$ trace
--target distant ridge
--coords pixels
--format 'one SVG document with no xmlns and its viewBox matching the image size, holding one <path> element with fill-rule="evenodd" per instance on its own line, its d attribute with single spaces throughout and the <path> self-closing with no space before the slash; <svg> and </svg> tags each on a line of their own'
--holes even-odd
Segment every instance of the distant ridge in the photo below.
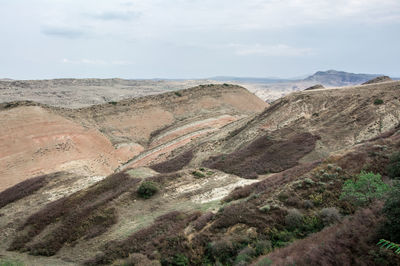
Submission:
<svg viewBox="0 0 400 266">
<path fill-rule="evenodd" d="M 260 77 L 243 77 L 225 76 L 215 76 L 217 77 L 212 77 L 207 79 L 211 80 L 224 82 L 222 81 L 246 82 L 251 83 L 272 83 L 287 82 L 294 81 L 297 79 L 289 79 L 291 78 L 285 79 L 281 78 L 267 77 L 266 78 Z"/>
<path fill-rule="evenodd" d="M 320 83 L 324 85 L 334 86 L 353 85 L 360 84 L 383 75 L 381 74 L 358 74 L 341 71 L 331 70 L 327 71 L 319 71 L 303 80 L 306 81 L 312 81 Z"/>
<path fill-rule="evenodd" d="M 225 76 L 218 76 L 207 78 L 211 80 L 222 82 L 226 82 L 253 83 L 280 83 L 303 82 L 312 82 L 317 84 L 321 84 L 325 86 L 337 86 L 358 85 L 383 75 L 381 74 L 374 74 L 354 73 L 342 71 L 332 70 L 325 71 L 318 71 L 312 75 L 304 77 L 290 78 L 263 77 L 247 77 Z M 398 80 L 398 78 L 393 78 L 393 80 Z"/>
</svg>

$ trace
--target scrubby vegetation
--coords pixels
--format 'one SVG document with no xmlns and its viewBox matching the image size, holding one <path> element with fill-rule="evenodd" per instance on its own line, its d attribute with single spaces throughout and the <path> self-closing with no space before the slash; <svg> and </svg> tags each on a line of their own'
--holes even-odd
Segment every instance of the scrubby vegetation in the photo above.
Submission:
<svg viewBox="0 0 400 266">
<path fill-rule="evenodd" d="M 45 175 L 46 176 L 40 176 L 29 179 L 22 182 L 12 187 L 7 189 L 4 191 L 0 193 L 0 209 L 8 204 L 23 198 L 30 195 L 41 188 L 48 183 L 50 177 Z"/>
<path fill-rule="evenodd" d="M 193 156 L 193 152 L 194 151 L 190 150 L 181 154 L 174 158 L 158 164 L 152 165 L 150 168 L 160 173 L 171 173 L 180 170 L 184 167 L 192 160 Z"/>
<path fill-rule="evenodd" d="M 138 195 L 143 198 L 146 199 L 150 198 L 151 197 L 158 192 L 159 189 L 155 183 L 150 181 L 146 181 L 142 182 L 137 191 Z"/>
<path fill-rule="evenodd" d="M 285 184 L 289 183 L 316 167 L 321 163 L 317 161 L 312 163 L 300 165 L 284 171 L 269 177 L 268 178 L 256 183 L 242 187 L 237 188 L 231 192 L 228 196 L 224 198 L 224 201 L 229 202 L 233 200 L 236 200 L 247 197 L 253 193 L 264 193 L 266 194 L 271 193 L 277 189 Z"/>
<path fill-rule="evenodd" d="M 103 233 L 117 221 L 115 209 L 107 206 L 110 201 L 133 188 L 140 182 L 140 179 L 133 179 L 127 174 L 121 173 L 110 176 L 96 184 L 84 192 L 78 192 L 67 197 L 52 202 L 36 213 L 30 216 L 19 229 L 20 232 L 10 245 L 9 250 L 29 251 L 32 255 L 39 255 L 50 256 L 55 254 L 66 243 L 72 244 L 81 237 L 92 238 Z M 48 226 L 59 221 L 59 225 L 49 232 L 38 242 L 33 245 L 27 245 L 31 240 L 40 233 Z"/>
<path fill-rule="evenodd" d="M 396 265 L 400 260 L 394 255 L 379 249 L 374 241 L 375 233 L 371 228 L 375 228 L 381 222 L 380 209 L 380 205 L 374 205 L 376 206 L 358 211 L 355 215 L 350 218 L 346 218 L 343 222 L 327 228 L 303 240 L 297 241 L 285 248 L 276 250 L 267 256 L 272 261 L 273 265 L 370 265 Z"/>
<path fill-rule="evenodd" d="M 300 133 L 286 140 L 274 140 L 267 135 L 260 137 L 242 149 L 240 149 L 230 154 L 221 155 L 211 158 L 203 163 L 205 167 L 217 169 L 222 171 L 240 176 L 244 178 L 257 178 L 257 175 L 262 174 L 278 172 L 285 170 L 297 165 L 299 160 L 314 149 L 315 143 L 320 138 L 309 133 Z"/>
<path fill-rule="evenodd" d="M 176 261 L 187 261 L 184 257 L 184 255 L 187 259 L 190 249 L 186 242 L 182 232 L 190 222 L 195 221 L 200 215 L 200 213 L 186 214 L 175 211 L 158 217 L 152 225 L 133 234 L 123 241 L 113 241 L 104 246 L 103 253 L 92 260 L 86 262 L 86 265 L 107 265 L 119 258 L 127 258 L 129 254 L 140 253 L 152 260 L 156 259 L 161 261 L 162 265 L 178 265 Z"/>
<path fill-rule="evenodd" d="M 389 240 L 393 242 L 400 243 L 400 182 L 396 182 L 388 194 L 383 209 L 383 213 L 386 218 L 381 228 L 381 236 L 384 238 Z"/>
<path fill-rule="evenodd" d="M 298 134 L 287 140 L 273 140 L 265 136 L 236 152 L 210 160 L 206 166 L 217 166 L 245 176 L 252 171 L 258 174 L 273 166 L 280 172 L 269 176 L 262 181 L 236 189 L 216 205 L 222 207 L 216 210 L 214 201 L 197 207 L 205 212 L 175 211 L 159 216 L 151 224 L 115 241 L 110 241 L 102 247 L 102 252 L 87 261 L 87 265 L 247 265 L 363 265 L 399 265 L 400 256 L 377 245 L 379 239 L 385 239 L 391 243 L 400 243 L 400 186 L 390 169 L 396 169 L 400 139 L 395 133 L 359 145 L 352 152 L 345 154 L 336 154 L 324 160 L 300 164 L 298 160 L 312 148 L 318 138 L 310 134 Z M 197 182 L 193 178 L 206 178 L 209 169 L 200 167 L 190 171 L 176 171 L 175 164 L 185 165 L 192 160 L 192 152 L 184 163 L 178 161 L 187 157 L 177 157 L 160 167 L 165 173 L 149 177 L 142 181 L 133 179 L 122 173 L 106 179 L 87 190 L 55 202 L 38 213 L 31 216 L 20 229 L 19 234 L 12 244 L 13 249 L 26 250 L 33 254 L 52 255 L 66 244 L 73 245 L 80 239 L 90 238 L 101 234 L 117 221 L 117 199 L 124 203 L 138 197 L 149 198 L 159 190 L 164 194 L 171 183 L 182 177 Z M 280 157 L 286 154 L 279 149 L 292 149 L 296 161 L 272 160 L 273 155 Z M 251 165 L 255 162 L 260 163 L 253 169 L 240 169 L 235 164 Z M 37 239 L 38 234 L 44 234 L 44 239 Z M 126 197 L 116 198 L 126 192 Z M 142 200 L 133 204 L 145 204 Z M 156 202 L 158 198 L 147 202 Z"/>
<path fill-rule="evenodd" d="M 13 260 L 0 259 L 0 266 L 24 266 L 24 264 L 23 263 L 19 261 Z"/>
<path fill-rule="evenodd" d="M 400 152 L 396 152 L 398 153 L 395 153 L 391 156 L 390 161 L 387 167 L 387 169 L 389 177 L 390 177 L 394 179 L 399 179 L 400 181 Z"/>
<path fill-rule="evenodd" d="M 204 173 L 197 171 L 193 171 L 192 174 L 195 178 L 204 178 L 206 175 Z"/>
<path fill-rule="evenodd" d="M 385 102 L 381 99 L 375 99 L 374 102 L 375 105 L 380 105 L 384 103 Z"/>
<path fill-rule="evenodd" d="M 328 226 L 337 222 L 341 219 L 341 216 L 338 209 L 334 207 L 329 207 L 331 208 L 324 208 L 319 212 L 319 216 L 322 221 L 322 223 L 325 225 L 323 226 Z"/>
</svg>

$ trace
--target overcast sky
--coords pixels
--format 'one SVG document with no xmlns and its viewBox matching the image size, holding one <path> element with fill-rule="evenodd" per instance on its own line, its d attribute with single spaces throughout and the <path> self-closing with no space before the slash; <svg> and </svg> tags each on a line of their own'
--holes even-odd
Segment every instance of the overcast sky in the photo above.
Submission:
<svg viewBox="0 0 400 266">
<path fill-rule="evenodd" d="M 75 77 L 168 78 L 202 78 L 220 75 L 264 77 L 294 77 L 322 70 L 333 69 L 359 73 L 381 73 L 400 77 L 400 0 L 79 0 L 0 0 L 0 78 L 29 79 Z"/>
</svg>

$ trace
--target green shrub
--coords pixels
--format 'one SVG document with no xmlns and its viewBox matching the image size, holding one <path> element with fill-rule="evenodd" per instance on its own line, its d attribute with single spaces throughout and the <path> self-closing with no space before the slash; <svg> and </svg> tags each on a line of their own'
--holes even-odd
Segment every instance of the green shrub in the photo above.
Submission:
<svg viewBox="0 0 400 266">
<path fill-rule="evenodd" d="M 383 213 L 386 217 L 386 221 L 382 227 L 383 234 L 385 238 L 391 241 L 398 243 L 400 242 L 400 182 L 395 182 L 388 195 L 383 208 Z"/>
<path fill-rule="evenodd" d="M 182 254 L 177 254 L 174 256 L 173 265 L 182 266 L 186 266 L 190 265 L 189 259 L 184 255 Z"/>
<path fill-rule="evenodd" d="M 236 253 L 236 249 L 235 245 L 231 241 L 223 239 L 212 242 L 208 245 L 207 252 L 208 254 L 214 261 L 225 262 L 235 257 Z"/>
<path fill-rule="evenodd" d="M 314 185 L 316 183 L 310 178 L 305 178 L 304 180 L 304 184 L 306 184 L 308 186 Z"/>
<path fill-rule="evenodd" d="M 20 261 L 0 259 L 0 266 L 22 266 L 25 265 L 21 262 Z"/>
<path fill-rule="evenodd" d="M 321 205 L 323 202 L 323 198 L 322 194 L 311 194 L 309 197 L 313 204 L 317 206 Z"/>
<path fill-rule="evenodd" d="M 117 105 L 117 102 L 113 101 L 109 101 L 111 102 L 107 102 L 112 105 Z"/>
<path fill-rule="evenodd" d="M 382 198 L 389 188 L 383 181 L 380 174 L 375 174 L 371 172 L 367 173 L 366 172 L 362 172 L 357 176 L 356 180 L 348 180 L 344 183 L 342 191 L 340 198 L 346 200 L 351 200 L 353 204 L 360 206 L 363 205 L 370 204 L 373 200 Z"/>
<path fill-rule="evenodd" d="M 380 105 L 384 103 L 385 102 L 381 99 L 375 99 L 374 102 L 375 105 Z"/>
<path fill-rule="evenodd" d="M 277 248 L 286 246 L 287 244 L 296 239 L 295 233 L 286 230 L 282 230 L 280 231 L 275 228 L 273 228 L 268 234 L 273 248 Z"/>
<path fill-rule="evenodd" d="M 175 93 L 176 96 L 181 97 L 182 97 L 182 93 L 177 91 Z"/>
<path fill-rule="evenodd" d="M 319 213 L 319 215 L 324 225 L 326 226 L 330 225 L 339 221 L 341 217 L 339 212 L 337 208 L 333 207 L 329 208 L 323 208 Z"/>
<path fill-rule="evenodd" d="M 400 179 L 400 152 L 397 152 L 391 156 L 390 161 L 387 167 L 387 169 L 389 177 L 396 179 Z"/>
<path fill-rule="evenodd" d="M 278 195 L 278 199 L 283 202 L 284 202 L 289 198 L 289 194 L 285 192 L 283 192 Z"/>
<path fill-rule="evenodd" d="M 307 209 L 309 209 L 314 208 L 314 204 L 313 201 L 309 200 L 305 200 L 303 203 L 303 207 Z"/>
<path fill-rule="evenodd" d="M 117 260 L 111 265 L 116 266 L 132 266 L 137 265 L 156 266 L 161 266 L 161 264 L 159 261 L 153 260 L 153 261 L 148 259 L 147 256 L 144 255 L 139 253 L 132 253 L 134 254 L 129 254 L 128 258 L 124 259 Z"/>
<path fill-rule="evenodd" d="M 257 256 L 259 256 L 265 254 L 266 254 L 272 250 L 272 245 L 270 241 L 266 240 L 258 240 L 255 244 L 255 251 Z"/>
<path fill-rule="evenodd" d="M 303 220 L 304 216 L 303 215 L 299 210 L 295 209 L 290 209 L 288 212 L 288 213 L 285 218 L 285 223 L 287 227 L 291 229 L 295 229 L 301 227 L 303 224 Z"/>
<path fill-rule="evenodd" d="M 254 265 L 257 266 L 269 266 L 273 264 L 273 263 L 269 258 L 265 257 L 257 261 Z"/>
<path fill-rule="evenodd" d="M 193 171 L 192 174 L 194 177 L 199 178 L 204 178 L 205 176 L 206 175 L 198 171 Z"/>
<path fill-rule="evenodd" d="M 323 229 L 324 225 L 322 219 L 321 219 L 317 216 L 312 216 L 314 215 L 310 216 L 306 216 L 303 218 L 303 222 L 300 228 L 298 229 L 297 229 L 299 238 L 300 237 L 304 237 L 312 233 L 318 232 Z"/>
<path fill-rule="evenodd" d="M 156 184 L 156 183 L 149 181 L 144 181 L 139 187 L 137 191 L 138 195 L 143 198 L 146 199 L 150 198 L 151 197 L 158 192 L 158 188 Z"/>
<path fill-rule="evenodd" d="M 267 213 L 270 211 L 271 207 L 269 204 L 267 204 L 259 208 L 260 211 Z"/>
<path fill-rule="evenodd" d="M 240 251 L 235 260 L 233 265 L 236 266 L 241 266 L 241 265 L 245 266 L 249 264 L 249 263 L 256 254 L 255 250 L 253 248 L 249 247 L 246 247 Z"/>
</svg>

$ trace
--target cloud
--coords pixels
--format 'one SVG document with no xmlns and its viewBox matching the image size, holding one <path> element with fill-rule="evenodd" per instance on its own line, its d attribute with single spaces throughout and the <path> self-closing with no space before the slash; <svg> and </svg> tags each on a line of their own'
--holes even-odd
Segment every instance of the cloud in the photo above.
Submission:
<svg viewBox="0 0 400 266">
<path fill-rule="evenodd" d="M 61 60 L 62 63 L 67 64 L 86 65 L 106 66 L 114 65 L 115 66 L 131 65 L 133 63 L 129 61 L 119 60 L 114 60 L 110 61 L 99 59 L 89 59 L 85 58 L 77 60 L 72 60 L 65 58 Z"/>
<path fill-rule="evenodd" d="M 95 14 L 89 16 L 95 19 L 107 21 L 129 21 L 137 18 L 140 17 L 140 13 L 139 12 L 129 11 L 105 11 L 107 12 L 102 12 Z"/>
<path fill-rule="evenodd" d="M 51 8 L 39 10 L 47 25 L 69 25 L 64 28 L 46 28 L 42 31 L 47 35 L 70 38 L 79 38 L 89 32 L 94 36 L 119 36 L 123 38 L 130 36 L 139 36 L 157 39 L 170 38 L 173 34 L 223 32 L 238 32 L 242 33 L 297 28 L 304 26 L 348 24 L 365 24 L 372 25 L 382 23 L 400 23 L 400 0 L 394 0 L 255 0 L 201 0 L 172 0 L 168 1 L 154 0 L 117 0 L 113 1 L 103 0 L 88 0 L 81 3 L 65 0 L 61 0 L 64 4 L 52 0 Z M 125 22 L 119 24 L 109 22 Z"/>
<path fill-rule="evenodd" d="M 48 36 L 53 37 L 57 37 L 71 39 L 76 39 L 80 38 L 85 37 L 89 34 L 81 29 L 66 27 L 51 27 L 45 26 L 41 28 L 41 33 Z"/>
<path fill-rule="evenodd" d="M 294 47 L 287 45 L 283 44 L 271 45 L 266 45 L 256 44 L 252 45 L 234 44 L 229 44 L 229 48 L 230 47 L 234 48 L 235 55 L 243 56 L 247 56 L 254 55 L 270 57 L 276 56 L 293 57 L 302 56 L 306 56 L 312 54 L 312 50 L 308 48 L 302 48 Z"/>
</svg>

